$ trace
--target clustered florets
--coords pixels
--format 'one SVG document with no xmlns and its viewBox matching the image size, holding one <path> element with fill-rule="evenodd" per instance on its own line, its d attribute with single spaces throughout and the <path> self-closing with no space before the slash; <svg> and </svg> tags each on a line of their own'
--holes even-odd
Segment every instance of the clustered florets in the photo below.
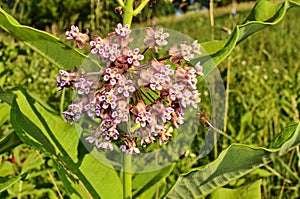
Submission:
<svg viewBox="0 0 300 199">
<path fill-rule="evenodd" d="M 175 131 L 184 121 L 184 110 L 189 106 L 196 108 L 200 100 L 200 95 L 197 89 L 197 76 L 203 76 L 202 67 L 198 62 L 195 67 L 189 66 L 190 59 L 200 54 L 200 46 L 196 41 L 189 45 L 185 42 L 181 42 L 179 46 L 173 45 L 169 50 L 167 56 L 159 59 L 154 58 L 149 61 L 145 61 L 144 53 L 151 48 L 154 53 L 158 53 L 159 48 L 168 44 L 166 39 L 170 36 L 160 28 L 155 29 L 147 28 L 144 41 L 145 49 L 142 54 L 140 48 L 130 49 L 128 44 L 134 40 L 130 36 L 131 31 L 128 25 L 123 26 L 119 23 L 116 30 L 103 39 L 96 35 L 90 43 L 87 33 L 80 33 L 77 27 L 73 26 L 66 34 L 68 39 L 75 39 L 77 48 L 83 48 L 84 44 L 88 43 L 92 53 L 97 55 L 99 59 L 107 64 L 105 69 L 93 73 L 81 72 L 76 68 L 72 71 L 59 70 L 60 76 L 56 78 L 59 92 L 66 86 L 75 89 L 78 96 L 69 107 L 69 111 L 63 112 L 64 118 L 72 124 L 84 114 L 92 118 L 99 118 L 100 124 L 92 129 L 92 133 L 86 137 L 86 141 L 102 149 L 113 150 L 113 143 L 117 144 L 121 150 L 129 154 L 140 152 L 139 146 L 146 146 L 157 141 L 160 144 L 167 143 Z"/>
</svg>

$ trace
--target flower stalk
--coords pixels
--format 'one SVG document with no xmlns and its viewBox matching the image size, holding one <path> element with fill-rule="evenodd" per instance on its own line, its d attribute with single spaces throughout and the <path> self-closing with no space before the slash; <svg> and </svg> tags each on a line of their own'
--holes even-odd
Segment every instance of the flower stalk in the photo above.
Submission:
<svg viewBox="0 0 300 199">
<path fill-rule="evenodd" d="M 132 197 L 132 176 L 130 171 L 131 169 L 131 155 L 127 154 L 124 154 L 124 160 L 123 177 L 123 198 L 126 199 L 131 199 Z"/>
<path fill-rule="evenodd" d="M 133 15 L 134 16 L 135 16 L 140 13 L 143 9 L 149 2 L 151 0 L 143 0 L 138 7 L 134 10 Z"/>
<path fill-rule="evenodd" d="M 124 10 L 123 25 L 129 24 L 127 25 L 131 26 L 132 21 L 133 17 L 139 14 L 145 7 L 149 2 L 151 0 L 142 0 L 142 1 L 135 10 L 134 7 L 134 0 L 127 0 L 125 4 L 120 0 L 117 0 L 117 1 L 122 8 L 124 8 Z"/>
<path fill-rule="evenodd" d="M 134 0 L 127 0 L 124 6 L 124 10 L 123 25 L 129 24 L 127 25 L 131 26 L 132 20 L 134 15 L 133 14 L 134 10 L 133 9 L 134 4 Z"/>
</svg>

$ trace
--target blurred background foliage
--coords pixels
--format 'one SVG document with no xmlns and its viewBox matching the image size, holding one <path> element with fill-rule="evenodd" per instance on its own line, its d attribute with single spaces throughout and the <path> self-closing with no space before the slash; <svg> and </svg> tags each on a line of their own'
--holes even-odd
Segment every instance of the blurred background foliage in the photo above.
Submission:
<svg viewBox="0 0 300 199">
<path fill-rule="evenodd" d="M 266 146 L 285 126 L 299 121 L 300 101 L 300 64 L 299 60 L 300 42 L 298 42 L 300 9 L 294 8 L 289 10 L 281 23 L 253 35 L 238 45 L 227 60 L 223 61 L 219 67 L 226 86 L 229 91 L 227 122 L 224 131 L 239 142 L 256 146 Z M 0 0 L 1 6 L 16 18 L 20 23 L 50 32 L 65 41 L 65 31 L 69 29 L 72 24 L 78 25 L 81 30 L 89 29 L 92 35 L 97 34 L 104 37 L 115 28 L 117 23 L 121 22 L 120 12 L 115 1 L 73 0 Z M 59 113 L 60 95 L 56 88 L 56 77 L 59 71 L 45 59 L 25 45 L 0 30 L 0 86 L 7 89 L 17 86 L 22 86 L 33 95 L 43 100 Z M 0 153 L 0 184 L 2 178 L 15 175 L 22 170 L 35 171 L 23 185 L 17 184 L 7 191 L 0 194 L 0 198 L 6 197 L 11 198 L 21 195 L 28 198 L 57 198 L 61 193 L 64 198 L 68 198 L 60 180 L 58 179 L 57 174 L 48 158 L 23 145 L 12 150 Z M 207 1 L 173 1 L 173 4 L 168 4 L 163 0 L 156 0 L 134 19 L 133 27 L 159 26 L 179 31 L 201 42 L 211 40 L 210 22 Z M 264 198 L 300 198 L 299 161 L 299 154 L 294 150 L 281 158 L 274 160 L 268 165 L 226 186 L 234 187 L 263 178 L 262 194 Z M 233 16 L 232 11 L 231 0 L 215 1 L 215 39 L 225 39 L 236 24 L 241 24 L 253 6 L 253 2 L 237 3 L 237 15 Z M 177 165 L 178 175 L 188 167 L 206 164 L 215 158 L 215 152 L 200 160 L 195 160 L 195 156 L 199 150 L 199 144 L 203 143 L 201 129 L 189 153 L 184 154 L 185 161 Z M 9 107 L 0 102 L 0 139 L 13 132 L 9 122 Z M 232 142 L 226 138 L 218 139 L 217 153 L 229 146 Z M 167 181 L 174 181 L 177 176 L 170 176 Z M 208 97 L 209 93 L 203 92 L 203 98 Z M 15 158 L 14 164 L 11 157 Z"/>
</svg>

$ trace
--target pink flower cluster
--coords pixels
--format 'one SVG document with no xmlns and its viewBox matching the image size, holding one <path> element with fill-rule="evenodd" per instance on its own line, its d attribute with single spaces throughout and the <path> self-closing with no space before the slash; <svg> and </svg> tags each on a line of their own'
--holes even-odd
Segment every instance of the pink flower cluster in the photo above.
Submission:
<svg viewBox="0 0 300 199">
<path fill-rule="evenodd" d="M 106 68 L 93 73 L 81 72 L 76 68 L 72 71 L 59 70 L 60 76 L 56 78 L 59 92 L 65 87 L 70 87 L 76 90 L 78 96 L 69 107 L 68 111 L 63 112 L 66 121 L 73 123 L 86 114 L 100 124 L 96 127 L 93 127 L 90 135 L 86 136 L 85 140 L 98 148 L 110 150 L 114 149 L 113 142 L 121 150 L 128 154 L 139 153 L 141 148 L 153 143 L 165 144 L 171 139 L 175 132 L 184 122 L 184 111 L 189 105 L 196 109 L 200 101 L 200 95 L 197 89 L 197 76 L 203 76 L 202 67 L 198 62 L 194 68 L 189 60 L 200 54 L 200 45 L 195 41 L 190 45 L 183 41 L 178 45 L 173 45 L 166 56 L 161 58 L 156 58 L 146 61 L 144 54 L 151 49 L 155 53 L 159 52 L 160 47 L 168 45 L 169 33 L 164 33 L 162 28 L 153 29 L 147 27 L 143 51 L 138 48 L 130 49 L 129 44 L 135 39 L 130 37 L 131 31 L 128 25 L 123 26 L 119 23 L 116 30 L 105 38 L 97 36 L 90 42 L 87 33 L 80 33 L 77 27 L 73 26 L 67 33 L 68 38 L 76 41 L 77 47 L 82 48 L 84 43 L 90 46 L 91 53 L 96 54 L 101 61 L 106 63 Z"/>
</svg>

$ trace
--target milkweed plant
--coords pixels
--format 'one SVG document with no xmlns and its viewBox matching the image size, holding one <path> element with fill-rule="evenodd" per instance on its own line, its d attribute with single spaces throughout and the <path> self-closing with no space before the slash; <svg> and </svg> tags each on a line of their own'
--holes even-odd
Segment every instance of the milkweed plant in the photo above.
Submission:
<svg viewBox="0 0 300 199">
<path fill-rule="evenodd" d="M 256 147 L 234 143 L 222 151 L 214 161 L 204 165 L 193 166 L 197 162 L 213 148 L 220 134 L 230 138 L 233 143 L 237 141 L 224 133 L 215 126 L 201 109 L 202 90 L 199 83 L 206 80 L 219 63 L 225 59 L 237 44 L 255 32 L 267 26 L 275 24 L 281 20 L 288 8 L 300 5 L 299 0 L 283 1 L 280 5 L 262 0 L 258 2 L 244 23 L 235 28 L 226 40 L 201 43 L 194 41 L 183 35 L 162 27 L 149 27 L 142 29 L 132 29 L 132 18 L 140 14 L 147 5 L 155 6 L 155 0 L 117 0 L 117 12 L 122 15 L 123 23 L 117 24 L 114 31 L 103 37 L 93 35 L 87 30 L 82 31 L 74 24 L 66 33 L 66 39 L 75 42 L 76 50 L 48 33 L 21 25 L 0 7 L 0 27 L 14 35 L 60 68 L 56 79 L 57 91 L 64 93 L 67 88 L 72 91 L 72 100 L 67 106 L 66 110 L 61 111 L 64 121 L 23 89 L 17 88 L 10 90 L 0 89 L 0 99 L 11 106 L 11 121 L 16 134 L 23 142 L 48 155 L 54 162 L 58 174 L 71 197 L 84 198 L 203 198 L 210 194 L 210 198 L 218 198 L 223 186 L 239 178 L 299 145 L 299 125 L 295 124 L 287 127 L 266 147 Z M 199 123 L 206 123 L 201 128 L 207 130 L 208 139 L 204 141 L 204 146 L 199 153 L 191 155 L 187 168 L 183 170 L 176 166 L 183 162 L 188 150 L 180 144 L 186 141 L 190 142 L 197 133 Z M 242 193 L 241 197 L 256 198 L 260 193 L 261 180 L 235 189 L 230 196 L 234 197 L 236 193 Z M 0 184 L 0 192 L 15 183 L 26 179 L 28 172 L 8 180 L 4 184 Z M 114 165 L 110 167 L 100 160 L 111 158 Z M 151 154 L 151 151 L 166 150 L 160 153 Z M 225 96 L 220 95 L 215 99 L 224 100 Z M 165 163 L 159 162 L 159 159 L 166 159 Z M 145 166 L 149 169 L 136 170 Z M 89 55 L 82 55 L 86 49 Z M 210 98 L 215 94 L 210 91 Z M 93 67 L 85 64 L 92 63 Z"/>
</svg>

